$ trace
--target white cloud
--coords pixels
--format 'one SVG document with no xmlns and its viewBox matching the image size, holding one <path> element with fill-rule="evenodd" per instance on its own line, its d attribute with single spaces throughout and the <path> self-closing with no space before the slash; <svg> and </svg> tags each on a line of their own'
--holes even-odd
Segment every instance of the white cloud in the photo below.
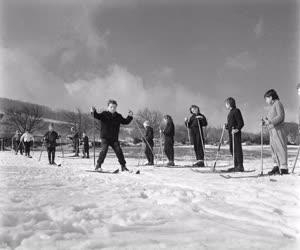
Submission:
<svg viewBox="0 0 300 250">
<path fill-rule="evenodd" d="M 233 57 L 229 57 L 226 59 L 225 66 L 226 68 L 243 70 L 246 71 L 252 70 L 252 69 L 256 68 L 256 62 L 253 57 L 252 57 L 248 51 L 243 51 L 245 52 L 242 52 Z"/>
<path fill-rule="evenodd" d="M 261 38 L 259 37 L 263 36 L 264 28 L 264 23 L 263 18 L 259 18 L 259 19 L 254 28 L 254 31 L 256 38 Z"/>
</svg>

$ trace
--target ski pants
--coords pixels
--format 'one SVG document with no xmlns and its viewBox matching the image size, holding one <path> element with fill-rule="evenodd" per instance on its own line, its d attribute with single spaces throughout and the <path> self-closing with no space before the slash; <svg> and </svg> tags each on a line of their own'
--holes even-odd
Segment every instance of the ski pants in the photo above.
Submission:
<svg viewBox="0 0 300 250">
<path fill-rule="evenodd" d="M 191 139 L 194 146 L 195 156 L 196 154 L 196 160 L 199 161 L 203 161 L 204 159 L 204 147 L 203 142 L 202 140 L 199 132 L 193 131 L 191 129 Z"/>
<path fill-rule="evenodd" d="M 148 141 L 145 146 L 146 146 L 145 149 L 145 154 L 148 161 L 148 162 L 153 164 L 154 163 L 154 159 L 153 150 L 154 142 L 152 141 L 148 142 L 150 141 Z"/>
<path fill-rule="evenodd" d="M 287 152 L 287 137 L 284 128 L 273 128 L 269 130 L 270 139 L 270 143 L 274 164 L 282 169 L 288 169 L 287 162 L 288 162 L 287 157 L 288 159 Z"/>
<path fill-rule="evenodd" d="M 20 144 L 20 141 L 14 141 L 13 145 L 14 147 L 14 149 L 17 155 L 18 151 L 20 151 L 21 155 L 23 154 L 23 143 L 21 142 Z"/>
<path fill-rule="evenodd" d="M 164 151 L 167 157 L 170 162 L 174 162 L 174 139 L 173 137 L 169 137 L 165 136 L 164 149 Z"/>
<path fill-rule="evenodd" d="M 31 142 L 30 141 L 28 142 L 24 142 L 25 150 L 25 154 L 26 156 L 30 156 L 30 152 Z"/>
<path fill-rule="evenodd" d="M 126 163 L 122 149 L 121 149 L 119 141 L 104 139 L 102 137 L 101 142 L 101 150 L 97 161 L 97 165 L 101 166 L 103 163 L 106 157 L 108 150 L 109 146 L 111 146 L 115 153 L 121 166 L 125 166 L 126 164 Z"/>
<path fill-rule="evenodd" d="M 89 158 L 89 145 L 84 145 L 83 150 L 83 156 Z"/>
<path fill-rule="evenodd" d="M 53 164 L 55 160 L 55 156 L 56 148 L 54 147 L 48 147 L 47 150 L 49 163 L 52 164 Z"/>
<path fill-rule="evenodd" d="M 234 138 L 234 156 L 235 154 L 234 163 L 234 167 L 242 167 L 243 165 L 243 154 L 242 145 L 241 132 L 237 132 L 239 133 L 235 133 Z M 233 136 L 231 131 L 229 131 L 229 138 L 230 152 L 232 156 L 233 154 Z"/>
</svg>

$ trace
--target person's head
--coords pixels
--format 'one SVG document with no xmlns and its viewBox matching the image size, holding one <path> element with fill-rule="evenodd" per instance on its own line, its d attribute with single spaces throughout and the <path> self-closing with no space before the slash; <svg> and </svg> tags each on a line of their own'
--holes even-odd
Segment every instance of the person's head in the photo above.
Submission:
<svg viewBox="0 0 300 250">
<path fill-rule="evenodd" d="M 191 105 L 190 109 L 190 113 L 193 114 L 199 114 L 200 112 L 200 108 L 196 105 Z"/>
<path fill-rule="evenodd" d="M 54 124 L 52 123 L 50 123 L 48 127 L 49 131 L 53 131 L 54 127 Z"/>
<path fill-rule="evenodd" d="M 166 124 L 171 123 L 173 122 L 172 117 L 169 115 L 164 115 L 163 120 Z"/>
<path fill-rule="evenodd" d="M 71 129 L 71 132 L 74 132 L 74 127 L 71 127 L 70 131 Z"/>
<path fill-rule="evenodd" d="M 86 135 L 86 133 L 84 131 L 82 135 L 84 138 Z"/>
<path fill-rule="evenodd" d="M 29 133 L 29 130 L 27 129 L 25 129 L 25 133 Z"/>
<path fill-rule="evenodd" d="M 19 132 L 20 131 L 16 130 L 15 134 L 19 134 Z"/>
<path fill-rule="evenodd" d="M 297 86 L 297 91 L 299 98 L 300 96 L 300 82 Z"/>
<path fill-rule="evenodd" d="M 234 98 L 230 97 L 225 100 L 225 105 L 227 109 L 231 109 L 236 108 L 236 102 Z"/>
<path fill-rule="evenodd" d="M 146 122 L 145 120 L 143 124 L 144 128 L 145 128 L 150 126 L 150 122 L 146 120 Z"/>
<path fill-rule="evenodd" d="M 277 93 L 274 89 L 271 89 L 267 91 L 264 95 L 265 102 L 269 105 L 273 103 L 274 101 L 279 100 L 279 97 Z"/>
<path fill-rule="evenodd" d="M 110 99 L 108 102 L 107 110 L 111 113 L 115 113 L 117 108 L 117 102 L 114 100 Z"/>
</svg>

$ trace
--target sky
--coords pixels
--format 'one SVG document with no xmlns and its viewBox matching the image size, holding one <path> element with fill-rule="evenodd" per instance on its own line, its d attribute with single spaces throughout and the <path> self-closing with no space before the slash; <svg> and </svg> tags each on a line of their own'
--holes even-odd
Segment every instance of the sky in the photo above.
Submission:
<svg viewBox="0 0 300 250">
<path fill-rule="evenodd" d="M 226 120 L 227 111 L 224 106 L 224 100 L 230 96 L 234 97 L 243 114 L 247 131 L 259 131 L 259 118 L 267 113 L 263 97 L 266 90 L 273 88 L 277 90 L 286 110 L 287 121 L 296 121 L 298 104 L 296 86 L 300 81 L 298 48 L 299 44 L 298 5 L 296 0 L 187 0 L 183 1 L 175 0 L 65 0 L 57 1 L 43 0 L 1 1 L 1 5 L 0 76 L 0 96 L 47 105 L 54 108 L 74 110 L 77 106 L 88 113 L 90 105 L 105 109 L 107 100 L 111 98 L 116 99 L 119 104 L 118 110 L 125 115 L 130 108 L 135 112 L 146 107 L 171 115 L 178 124 L 182 123 L 191 104 L 199 105 L 202 113 L 206 115 L 210 126 L 220 127 Z"/>
</svg>

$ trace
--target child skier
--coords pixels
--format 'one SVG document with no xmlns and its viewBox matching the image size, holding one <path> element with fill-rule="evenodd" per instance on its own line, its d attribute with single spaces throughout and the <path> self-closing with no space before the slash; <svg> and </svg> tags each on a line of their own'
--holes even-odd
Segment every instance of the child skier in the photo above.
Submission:
<svg viewBox="0 0 300 250">
<path fill-rule="evenodd" d="M 79 152 L 80 136 L 79 132 L 76 128 L 72 127 L 71 126 L 71 131 L 72 135 L 70 139 L 72 140 L 73 144 L 74 151 L 75 153 L 74 157 L 78 157 L 79 156 Z"/>
<path fill-rule="evenodd" d="M 18 130 L 14 133 L 16 134 L 12 137 L 12 148 L 14 149 L 16 156 L 18 153 L 19 150 L 22 156 L 23 154 L 23 144 L 20 139 L 21 137 L 21 135 L 19 131 Z"/>
<path fill-rule="evenodd" d="M 81 158 L 89 158 L 89 139 L 85 132 L 84 131 L 82 136 L 83 150 L 83 157 Z"/>
<path fill-rule="evenodd" d="M 97 119 L 101 121 L 101 128 L 100 132 L 101 142 L 101 149 L 95 170 L 101 170 L 101 166 L 105 159 L 109 146 L 111 146 L 116 154 L 118 159 L 121 166 L 121 171 L 129 171 L 126 167 L 126 162 L 118 139 L 120 126 L 122 124 L 126 125 L 130 123 L 133 119 L 133 115 L 132 111 L 129 111 L 127 118 L 123 118 L 121 114 L 116 111 L 117 107 L 117 102 L 114 100 L 109 100 L 108 103 L 107 110 L 97 114 L 95 106 L 91 108 L 92 115 Z"/>
<path fill-rule="evenodd" d="M 196 155 L 196 158 L 197 162 L 193 165 L 199 167 L 204 167 L 204 149 L 205 145 L 204 140 L 203 127 L 205 127 L 208 125 L 206 117 L 202 114 L 201 115 L 200 110 L 198 106 L 194 105 L 193 104 L 190 108 L 191 117 L 189 118 L 185 118 L 185 122 L 186 126 L 190 129 L 190 132 L 191 140 L 194 146 L 194 150 Z"/>
<path fill-rule="evenodd" d="M 164 128 L 162 132 L 163 132 L 164 136 L 164 151 L 168 159 L 168 161 L 167 165 L 170 166 L 174 166 L 174 141 L 175 129 L 173 121 L 171 116 L 167 115 L 166 114 L 163 118 Z"/>
<path fill-rule="evenodd" d="M 282 104 L 279 99 L 277 92 L 273 89 L 266 91 L 264 97 L 266 102 L 270 107 L 269 111 L 266 118 L 264 119 L 264 123 L 267 127 L 269 131 L 270 141 L 270 145 L 272 152 L 274 162 L 274 166 L 272 170 L 267 174 L 272 175 L 279 174 L 281 171 L 281 174 L 288 174 L 287 157 L 287 137 L 284 128 L 285 113 L 284 108 Z"/>
<path fill-rule="evenodd" d="M 236 106 L 236 102 L 234 98 L 230 97 L 226 99 L 225 104 L 227 109 L 230 110 L 227 119 L 226 129 L 228 130 L 229 134 L 230 151 L 233 156 L 234 154 L 234 167 L 227 170 L 229 172 L 244 172 L 243 159 L 242 141 L 241 137 L 242 133 L 241 131 L 244 126 L 244 121 L 241 112 Z"/>
<path fill-rule="evenodd" d="M 56 145 L 56 140 L 60 138 L 60 137 L 56 131 L 54 131 L 54 126 L 51 122 L 51 124 L 49 124 L 48 131 L 44 136 L 44 142 L 45 140 L 48 156 L 49 164 L 52 165 L 56 165 L 55 160 Z"/>
<path fill-rule="evenodd" d="M 20 139 L 21 143 L 24 143 L 25 151 L 25 156 L 29 157 L 27 158 L 32 158 L 32 156 L 30 154 L 30 148 L 32 143 L 33 145 L 34 139 L 34 138 L 30 132 L 26 129 L 24 134 L 22 135 Z"/>
<path fill-rule="evenodd" d="M 148 161 L 145 165 L 148 166 L 153 166 L 154 164 L 154 157 L 153 153 L 154 141 L 153 142 L 154 137 L 154 133 L 153 129 L 150 125 L 150 123 L 149 121 L 145 121 L 143 124 L 144 127 L 146 131 L 145 132 L 145 136 L 143 139 L 143 140 L 145 144 L 145 154 Z"/>
</svg>

